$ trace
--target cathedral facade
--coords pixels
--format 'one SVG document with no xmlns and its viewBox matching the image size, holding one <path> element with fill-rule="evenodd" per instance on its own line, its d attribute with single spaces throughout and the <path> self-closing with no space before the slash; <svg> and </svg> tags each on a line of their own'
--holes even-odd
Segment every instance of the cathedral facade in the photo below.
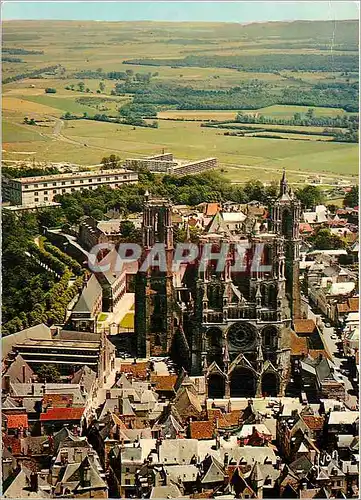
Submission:
<svg viewBox="0 0 361 500">
<path fill-rule="evenodd" d="M 173 272 L 171 263 L 174 254 L 173 233 L 171 218 L 172 208 L 168 200 L 145 200 L 143 220 L 143 243 L 145 253 L 156 242 L 165 243 L 167 259 L 167 270 L 149 269 L 145 272 L 139 272 L 136 278 L 135 332 L 137 340 L 138 356 L 172 355 L 192 375 L 204 375 L 206 382 L 208 396 L 213 398 L 232 397 L 273 396 L 284 395 L 290 376 L 290 331 L 292 319 L 301 318 L 301 306 L 299 280 L 299 223 L 301 212 L 300 204 L 289 188 L 284 174 L 280 183 L 280 194 L 273 206 L 270 218 L 262 223 L 251 217 L 247 218 L 237 234 L 231 234 L 220 213 L 216 214 L 199 241 L 199 256 L 207 249 L 212 253 L 206 261 L 197 260 L 182 267 L 180 271 Z M 218 267 L 218 260 L 213 256 L 222 252 L 224 265 Z"/>
</svg>

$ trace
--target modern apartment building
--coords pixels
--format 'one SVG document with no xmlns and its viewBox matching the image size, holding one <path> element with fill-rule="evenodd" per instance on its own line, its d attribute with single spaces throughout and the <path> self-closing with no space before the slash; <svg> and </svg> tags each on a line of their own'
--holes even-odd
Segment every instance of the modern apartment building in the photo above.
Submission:
<svg viewBox="0 0 361 500">
<path fill-rule="evenodd" d="M 112 188 L 116 188 L 125 183 L 135 183 L 139 180 L 136 172 L 124 169 L 109 170 L 91 171 L 68 173 L 61 173 L 53 175 L 29 177 L 25 177 L 13 179 L 5 179 L 3 183 L 3 193 L 5 201 L 9 201 L 15 205 L 28 206 L 32 205 L 39 206 L 45 206 L 51 203 L 57 194 L 63 194 L 86 189 L 95 189 L 101 186 L 108 186 Z"/>
<path fill-rule="evenodd" d="M 139 158 L 127 159 L 125 162 L 125 168 L 132 170 L 137 170 L 142 168 L 146 168 L 153 172 L 164 173 L 179 176 L 195 174 L 215 169 L 219 166 L 216 158 L 209 158 L 198 160 L 191 160 L 193 161 L 174 159 L 174 158 L 172 153 L 164 153 L 159 155 L 143 158 Z"/>
</svg>

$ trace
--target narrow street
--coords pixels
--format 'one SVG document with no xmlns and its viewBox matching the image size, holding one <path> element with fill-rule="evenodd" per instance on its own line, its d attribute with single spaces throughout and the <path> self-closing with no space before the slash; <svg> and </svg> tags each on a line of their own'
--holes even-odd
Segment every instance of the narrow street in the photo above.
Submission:
<svg viewBox="0 0 361 500">
<path fill-rule="evenodd" d="M 114 369 L 109 375 L 107 378 L 106 383 L 98 391 L 96 400 L 93 401 L 94 405 L 93 406 L 95 410 L 97 408 L 105 401 L 106 397 L 106 391 L 108 390 L 114 385 L 116 372 L 119 371 L 122 360 L 121 358 L 115 358 L 115 364 Z"/>
<path fill-rule="evenodd" d="M 312 309 L 310 305 L 308 305 L 308 318 L 314 320 L 317 324 L 321 324 L 320 333 L 327 351 L 332 357 L 332 361 L 338 371 L 338 375 L 344 382 L 347 395 L 345 402 L 349 408 L 354 406 L 358 407 L 358 403 L 357 396 L 353 394 L 353 387 L 349 378 L 342 374 L 339 370 L 345 367 L 341 365 L 346 362 L 346 358 L 344 358 L 343 353 L 339 348 L 341 340 L 336 333 L 334 327 L 328 327 L 324 326 L 322 330 L 322 324 L 323 322 L 321 314 L 316 314 Z M 330 338 L 335 335 L 337 336 L 337 340 Z"/>
</svg>

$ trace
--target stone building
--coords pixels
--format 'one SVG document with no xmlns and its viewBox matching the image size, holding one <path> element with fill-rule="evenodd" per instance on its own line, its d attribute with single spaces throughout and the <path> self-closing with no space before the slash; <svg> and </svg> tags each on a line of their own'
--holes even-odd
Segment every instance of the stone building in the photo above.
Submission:
<svg viewBox="0 0 361 500">
<path fill-rule="evenodd" d="M 289 188 L 283 173 L 278 200 L 274 204 L 270 221 L 260 223 L 254 215 L 247 215 L 239 235 L 231 234 L 220 213 L 216 214 L 199 241 L 199 258 L 174 272 L 171 265 L 174 254 L 173 235 L 171 215 L 171 203 L 166 200 L 153 200 L 146 196 L 143 217 L 143 242 L 145 257 L 155 243 L 165 243 L 167 270 L 161 273 L 157 267 L 137 274 L 135 323 L 138 351 L 139 356 L 153 356 L 171 354 L 193 375 L 205 375 L 208 397 L 248 397 L 266 395 L 284 395 L 290 372 L 290 336 L 292 319 L 301 318 L 301 307 L 299 281 L 299 225 L 301 206 Z M 221 253 L 225 264 L 218 267 L 215 253 Z M 212 253 L 204 258 L 207 251 Z M 243 262 L 243 268 L 238 267 Z"/>
</svg>

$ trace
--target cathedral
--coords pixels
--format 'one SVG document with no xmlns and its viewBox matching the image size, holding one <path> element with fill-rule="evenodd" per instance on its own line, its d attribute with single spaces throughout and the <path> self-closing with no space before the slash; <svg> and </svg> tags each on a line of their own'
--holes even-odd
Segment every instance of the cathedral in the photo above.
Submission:
<svg viewBox="0 0 361 500">
<path fill-rule="evenodd" d="M 300 203 L 289 187 L 284 173 L 280 183 L 280 190 L 278 198 L 273 205 L 269 219 L 261 223 L 255 218 L 248 216 L 236 234 L 232 234 L 218 212 L 199 239 L 200 253 L 207 244 L 212 250 L 210 259 L 201 265 L 199 260 L 184 265 L 175 273 L 172 268 L 174 250 L 171 202 L 167 200 L 152 199 L 146 194 L 143 215 L 143 247 L 145 256 L 154 243 L 165 243 L 167 269 L 162 271 L 157 268 L 151 268 L 137 274 L 135 288 L 135 330 L 138 356 L 145 357 L 170 355 L 192 375 L 205 377 L 208 397 L 213 398 L 276 396 L 284 395 L 290 376 L 290 336 L 292 319 L 301 318 L 301 305 L 299 281 L 299 224 L 301 213 Z M 223 244 L 228 244 L 223 266 L 217 266 L 217 261 L 211 257 L 221 249 Z M 239 254 L 240 245 L 245 249 L 243 255 Z M 243 266 L 238 265 L 241 258 Z"/>
</svg>

